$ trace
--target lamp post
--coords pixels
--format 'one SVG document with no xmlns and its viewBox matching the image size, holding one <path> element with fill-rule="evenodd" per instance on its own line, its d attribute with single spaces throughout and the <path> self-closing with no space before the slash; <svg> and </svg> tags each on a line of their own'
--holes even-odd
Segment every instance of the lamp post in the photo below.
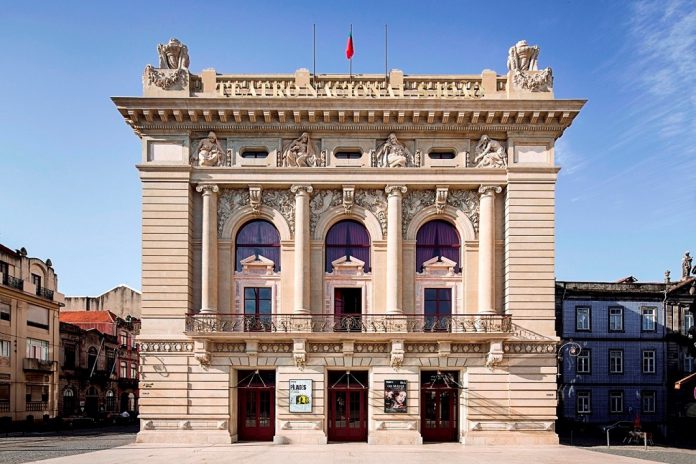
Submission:
<svg viewBox="0 0 696 464">
<path fill-rule="evenodd" d="M 557 417 L 562 417 L 564 393 L 562 373 L 563 365 L 563 355 L 565 351 L 570 357 L 575 358 L 579 355 L 582 349 L 581 345 L 571 339 L 559 346 L 557 353 L 557 375 L 559 386 L 558 384 L 557 399 Z M 570 445 L 573 446 L 573 429 L 571 426 L 570 435 Z"/>
</svg>

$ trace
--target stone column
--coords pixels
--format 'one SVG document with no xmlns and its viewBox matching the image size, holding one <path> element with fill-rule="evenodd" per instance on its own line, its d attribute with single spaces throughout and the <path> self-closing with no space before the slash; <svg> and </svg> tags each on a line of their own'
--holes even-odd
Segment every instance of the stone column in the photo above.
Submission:
<svg viewBox="0 0 696 464">
<path fill-rule="evenodd" d="M 201 193 L 203 198 L 202 213 L 202 248 L 201 297 L 201 314 L 211 314 L 216 313 L 217 299 L 217 194 L 219 190 L 218 186 L 213 184 L 204 184 L 196 186 L 196 190 Z"/>
<path fill-rule="evenodd" d="M 401 276 L 402 232 L 402 195 L 408 190 L 404 185 L 388 185 L 384 188 L 388 196 L 387 227 L 387 258 L 386 281 L 386 314 L 402 314 L 401 301 Z"/>
<path fill-rule="evenodd" d="M 479 226 L 478 274 L 478 314 L 495 314 L 494 301 L 495 252 L 495 194 L 502 192 L 502 187 L 495 185 L 483 185 L 479 187 L 480 199 Z"/>
<path fill-rule="evenodd" d="M 309 210 L 310 195 L 313 191 L 312 185 L 291 185 L 291 192 L 295 194 L 295 229 L 294 242 L 295 246 L 294 255 L 294 295 L 293 314 L 310 314 L 309 295 L 309 240 L 310 242 L 309 232 L 310 208 Z"/>
</svg>

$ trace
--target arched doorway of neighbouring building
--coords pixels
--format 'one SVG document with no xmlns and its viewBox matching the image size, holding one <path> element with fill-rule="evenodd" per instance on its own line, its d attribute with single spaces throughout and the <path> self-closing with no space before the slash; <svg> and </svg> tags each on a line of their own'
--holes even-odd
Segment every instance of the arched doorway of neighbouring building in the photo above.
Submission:
<svg viewBox="0 0 696 464">
<path fill-rule="evenodd" d="M 134 413 L 137 407 L 135 394 L 132 392 L 123 392 L 121 395 L 121 401 L 120 408 L 121 412 L 125 412 Z"/>
<path fill-rule="evenodd" d="M 71 387 L 67 387 L 63 392 L 63 416 L 67 417 L 71 416 L 75 414 L 75 405 L 76 407 L 75 399 L 75 395 L 74 391 Z"/>
<path fill-rule="evenodd" d="M 85 414 L 90 417 L 96 417 L 98 413 L 98 405 L 99 401 L 98 392 L 94 386 L 90 386 L 87 390 L 86 394 L 85 409 Z"/>
</svg>

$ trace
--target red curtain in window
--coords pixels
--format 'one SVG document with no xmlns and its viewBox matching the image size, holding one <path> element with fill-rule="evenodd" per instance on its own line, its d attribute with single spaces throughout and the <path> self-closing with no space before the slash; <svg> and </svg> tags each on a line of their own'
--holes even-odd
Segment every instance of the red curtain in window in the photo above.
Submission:
<svg viewBox="0 0 696 464">
<path fill-rule="evenodd" d="M 434 257 L 445 257 L 457 263 L 457 271 L 460 266 L 460 241 L 458 233 L 455 227 L 448 222 L 441 220 L 434 220 L 423 225 L 419 230 L 416 238 L 417 242 L 416 255 L 416 268 L 417 272 L 422 272 L 424 262 Z"/>
<path fill-rule="evenodd" d="M 369 273 L 370 268 L 370 237 L 368 232 L 364 225 L 355 221 L 349 220 L 344 220 L 333 225 L 330 229 L 326 237 L 325 248 L 325 257 L 326 255 L 325 268 L 326 272 L 332 272 L 333 268 L 331 262 L 344 256 L 352 258 L 357 258 L 365 263 L 364 270 Z"/>
<path fill-rule="evenodd" d="M 273 224 L 264 220 L 254 220 L 244 225 L 237 234 L 235 243 L 236 255 L 236 270 L 241 272 L 242 268 L 240 261 L 250 256 L 263 256 L 271 260 L 275 263 L 274 270 L 279 272 L 281 263 L 280 260 L 280 238 L 279 233 Z"/>
</svg>

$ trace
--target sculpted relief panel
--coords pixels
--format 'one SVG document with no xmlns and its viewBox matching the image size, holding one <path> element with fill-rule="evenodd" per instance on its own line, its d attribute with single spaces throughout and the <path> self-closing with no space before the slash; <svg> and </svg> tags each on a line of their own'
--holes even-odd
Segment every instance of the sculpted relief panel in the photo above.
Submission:
<svg viewBox="0 0 696 464">
<path fill-rule="evenodd" d="M 226 153 L 217 137 L 216 132 L 210 131 L 207 138 L 200 140 L 196 146 L 195 150 L 192 150 L 191 162 L 195 166 L 207 167 L 214 166 L 221 166 L 226 165 Z"/>
<path fill-rule="evenodd" d="M 308 133 L 304 132 L 298 138 L 289 143 L 282 151 L 281 155 L 278 159 L 278 166 L 287 167 L 313 167 L 325 165 L 325 156 L 323 153 L 318 157 L 313 143 Z"/>
<path fill-rule="evenodd" d="M 411 167 L 416 165 L 414 157 L 406 147 L 399 141 L 394 133 L 391 133 L 385 142 L 376 149 L 371 155 L 373 167 Z"/>
<path fill-rule="evenodd" d="M 436 190 L 410 190 L 404 195 L 402 207 L 402 234 L 406 238 L 406 233 L 411 222 L 417 213 L 430 206 L 436 205 Z M 446 204 L 463 212 L 471 221 L 475 231 L 478 232 L 479 222 L 479 196 L 472 190 L 447 190 L 447 194 L 445 200 Z"/>
<path fill-rule="evenodd" d="M 377 218 L 381 227 L 383 236 L 386 238 L 387 234 L 387 198 L 386 193 L 382 190 L 357 190 L 354 194 L 354 203 L 363 208 L 372 212 Z"/>
<path fill-rule="evenodd" d="M 314 236 L 318 222 L 322 214 L 334 207 L 342 204 L 342 191 L 335 189 L 330 190 L 320 190 L 315 192 L 310 201 L 311 218 L 310 219 L 310 232 L 311 236 Z"/>
<path fill-rule="evenodd" d="M 253 207 L 251 203 L 250 189 L 224 189 L 220 195 L 218 201 L 218 235 L 222 234 L 225 224 L 235 211 L 242 207 L 247 206 Z M 291 234 L 294 234 L 295 224 L 295 206 L 294 195 L 288 190 L 277 189 L 279 190 L 270 189 L 261 191 L 261 200 L 260 204 L 267 206 L 278 211 L 287 222 L 290 229 Z"/>
<path fill-rule="evenodd" d="M 489 167 L 496 168 L 505 168 L 507 165 L 507 155 L 504 147 L 502 143 L 492 139 L 486 135 L 483 135 L 475 148 L 476 156 L 474 163 L 477 168 L 485 168 Z"/>
</svg>

